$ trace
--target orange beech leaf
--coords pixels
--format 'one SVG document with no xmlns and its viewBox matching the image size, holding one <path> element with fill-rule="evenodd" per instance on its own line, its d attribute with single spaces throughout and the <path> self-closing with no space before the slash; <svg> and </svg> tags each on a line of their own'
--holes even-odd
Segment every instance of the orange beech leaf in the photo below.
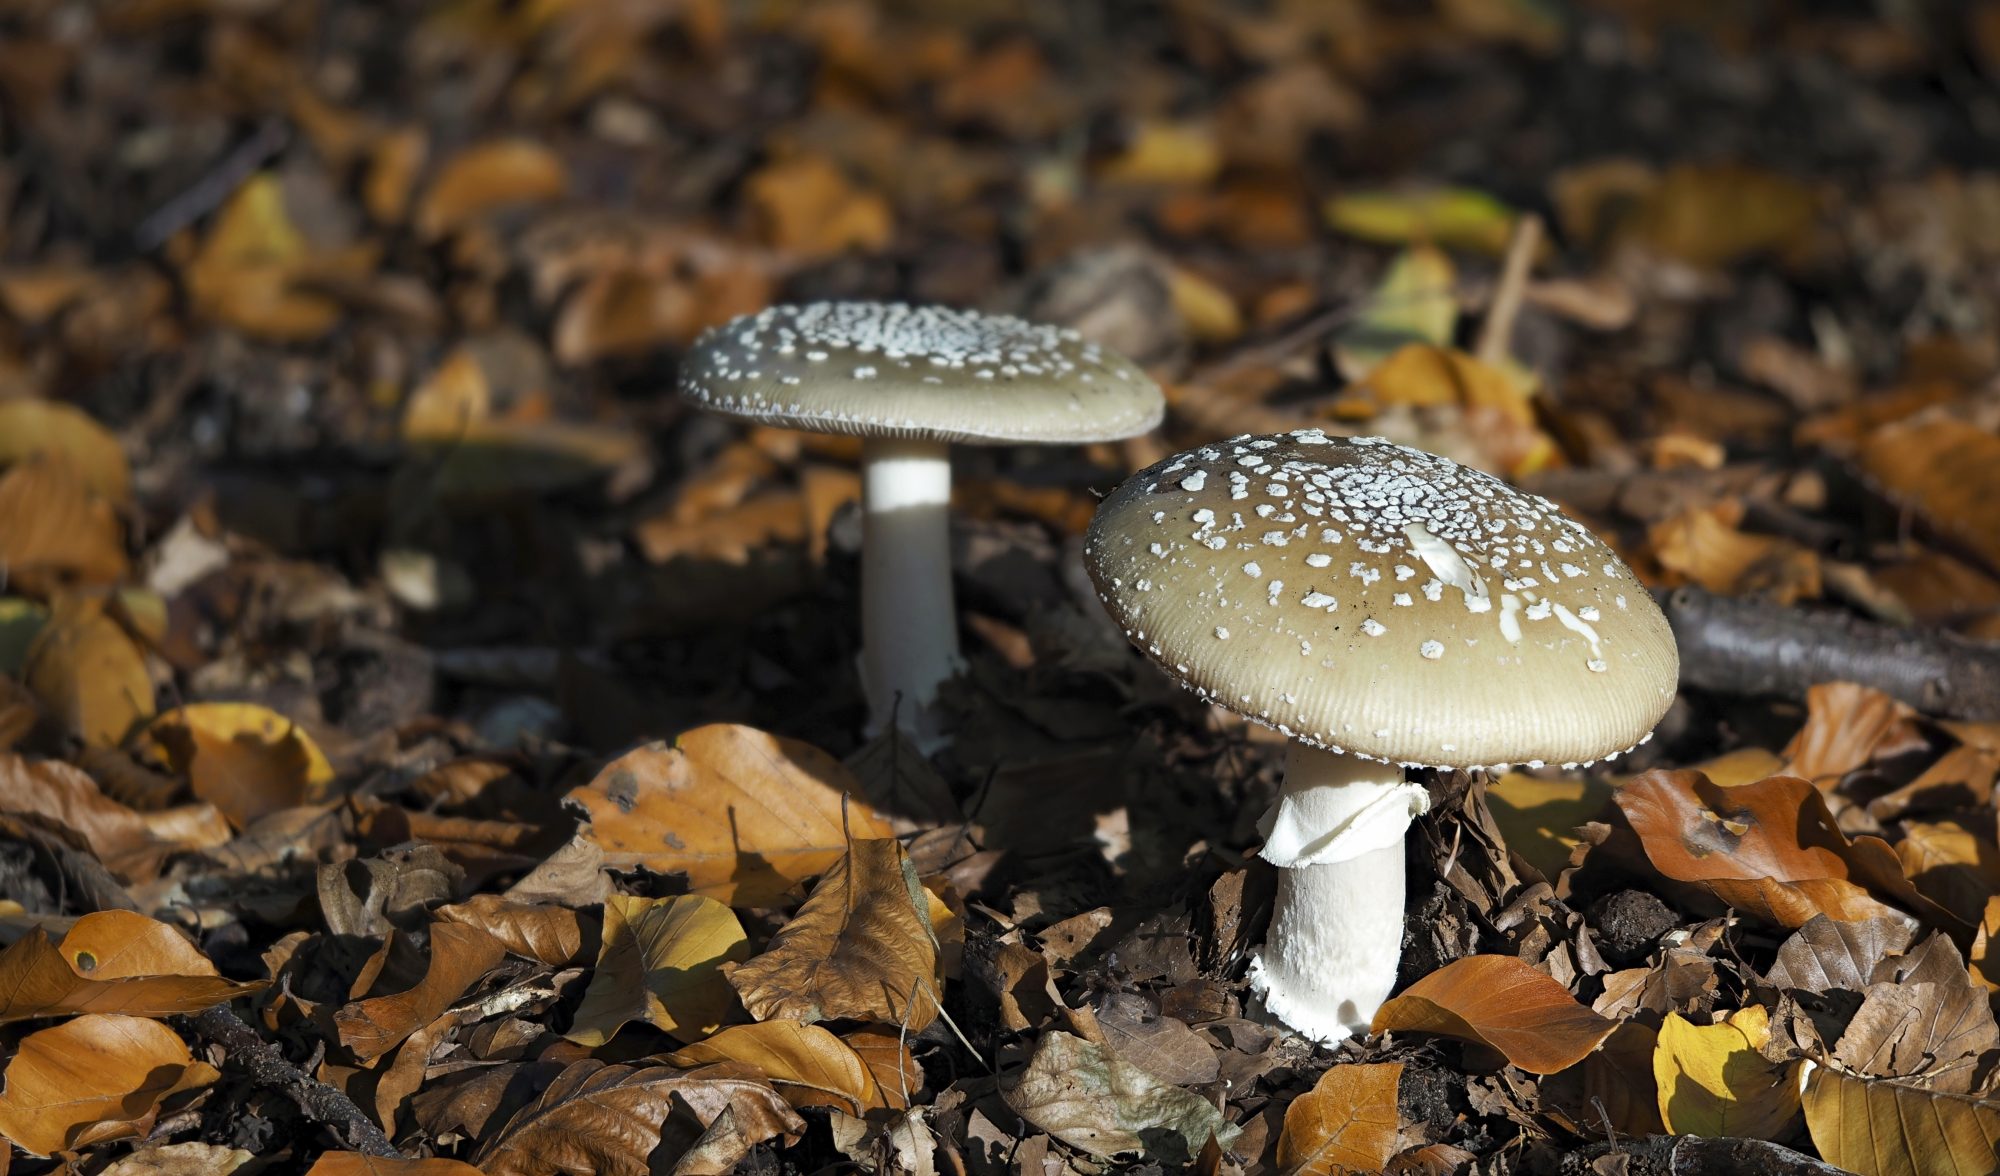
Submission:
<svg viewBox="0 0 2000 1176">
<path fill-rule="evenodd" d="M 218 848 L 233 836 L 226 819 L 212 806 L 204 803 L 141 813 L 105 795 L 95 779 L 77 767 L 57 761 L 36 761 L 0 753 L 0 809 L 16 813 L 34 813 L 54 821 L 80 836 L 106 868 L 131 881 L 149 881 L 157 876 L 168 855 L 178 852 Z"/>
<path fill-rule="evenodd" d="M 196 1012 L 264 988 L 266 981 L 236 982 L 222 977 L 213 965 L 180 931 L 134 911 L 102 911 L 81 916 L 58 941 L 37 928 L 0 952 L 0 1022 L 80 1012 L 99 1012 L 151 1016 Z"/>
<path fill-rule="evenodd" d="M 893 1108 L 891 1096 L 880 1087 L 872 1070 L 852 1047 L 822 1027 L 785 1020 L 727 1027 L 707 1039 L 674 1052 L 666 1059 L 673 1064 L 690 1068 L 713 1062 L 731 1061 L 746 1064 L 761 1072 L 795 1107 L 832 1107 L 858 1117 L 871 1110 Z"/>
<path fill-rule="evenodd" d="M 109 747 L 119 744 L 134 726 L 154 714 L 154 688 L 142 654 L 126 631 L 108 614 L 101 599 L 67 596 L 58 598 L 49 618 L 28 649 L 25 684 L 65 729 L 92 746 Z"/>
<path fill-rule="evenodd" d="M 109 430 L 75 406 L 55 401 L 22 399 L 0 402 L 0 467 L 12 465 L 33 454 L 61 454 L 95 494 L 113 505 L 123 505 L 131 498 L 131 470 L 122 446 Z"/>
<path fill-rule="evenodd" d="M 110 502 L 100 497 L 80 470 L 62 453 L 36 453 L 0 471 L 0 567 L 6 568 L 10 583 L 20 582 L 39 594 L 62 584 L 107 584 L 123 579 L 129 570 L 122 528 Z"/>
<path fill-rule="evenodd" d="M 196 796 L 217 806 L 240 828 L 272 813 L 326 800 L 334 770 L 313 739 L 290 719 L 252 703 L 194 703 L 162 713 L 148 726 L 138 742 L 139 755 L 189 778 Z"/>
<path fill-rule="evenodd" d="M 1399 1128 L 1398 1089 L 1403 1063 L 1334 1065 L 1325 1071 L 1310 1091 L 1294 1100 L 1286 1109 L 1277 1148 L 1278 1169 L 1301 1176 L 1334 1176 L 1341 1173 L 1382 1170 L 1395 1149 Z"/>
<path fill-rule="evenodd" d="M 1922 415 L 1883 426 L 1867 436 L 1860 453 L 1861 468 L 1895 501 L 1916 510 L 1939 531 L 1953 540 L 1991 569 L 2000 568 L 2000 513 L 1993 505 L 2000 500 L 2000 440 L 1988 428 L 1951 418 Z"/>
<path fill-rule="evenodd" d="M 307 1171 L 306 1176 L 481 1176 L 480 1170 L 460 1161 L 437 1157 L 421 1159 L 376 1156 L 350 1152 L 326 1152 L 321 1155 Z"/>
<path fill-rule="evenodd" d="M 209 1085 L 220 1076 L 214 1068 L 192 1056 L 180 1037 L 161 1022 L 140 1017 L 91 1013 L 30 1035 L 19 1043 L 0 1078 L 0 1134 L 30 1154 L 43 1155 L 144 1133 L 164 1099 L 177 1092 Z"/>
<path fill-rule="evenodd" d="M 1848 772 L 1869 764 L 1875 759 L 1925 747 L 1926 739 L 1916 725 L 1917 711 L 1883 692 L 1850 682 L 1830 682 L 1813 685 L 1807 693 L 1807 720 L 1784 749 L 1788 774 L 1831 784 Z"/>
<path fill-rule="evenodd" d="M 562 196 L 568 187 L 567 169 L 551 150 L 527 138 L 498 140 L 469 147 L 444 163 L 420 200 L 414 218 L 416 229 L 427 238 L 440 238 L 495 210 L 515 205 L 548 203 Z"/>
<path fill-rule="evenodd" d="M 407 991 L 351 1002 L 333 1014 L 341 1041 L 364 1061 L 380 1056 L 433 1020 L 499 963 L 505 952 L 501 942 L 474 926 L 439 921 L 430 925 L 429 964 L 423 978 Z"/>
<path fill-rule="evenodd" d="M 1904 875 L 1896 852 L 1879 837 L 1848 838 L 1839 828 L 1818 789 L 1803 779 L 1780 775 L 1726 789 L 1699 772 L 1655 770 L 1636 776 L 1614 798 L 1640 841 L 1651 865 L 1665 877 L 1704 890 L 1718 902 L 1772 924 L 1795 929 L 1820 913 L 1848 922 L 1897 913 L 1888 905 L 1953 929 L 1962 924 L 1948 911 L 1921 895 Z"/>
<path fill-rule="evenodd" d="M 1503 1055 L 1509 1063 L 1534 1073 L 1551 1074 L 1577 1063 L 1607 1037 L 1618 1024 L 1581 1005 L 1563 985 L 1513 956 L 1477 955 L 1458 959 L 1416 982 L 1377 1010 L 1371 1029 L 1375 1032 L 1424 1032 L 1489 1046 Z"/>
</svg>

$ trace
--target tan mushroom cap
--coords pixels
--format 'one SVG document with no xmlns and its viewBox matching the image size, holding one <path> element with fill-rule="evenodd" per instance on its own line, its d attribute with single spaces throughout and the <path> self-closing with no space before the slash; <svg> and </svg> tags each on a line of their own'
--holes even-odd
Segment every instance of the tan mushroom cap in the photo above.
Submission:
<svg viewBox="0 0 2000 1176">
<path fill-rule="evenodd" d="M 1132 476 L 1100 505 L 1087 536 L 1086 560 L 1101 597 L 1132 640 L 1169 673 L 1209 699 L 1311 745 L 1411 765 L 1472 767 L 1509 763 L 1583 763 L 1618 753 L 1644 740 L 1675 695 L 1679 662 L 1671 631 L 1651 596 L 1609 547 L 1549 501 L 1443 458 L 1374 438 L 1344 439 L 1305 429 L 1287 434 L 1239 437 L 1179 454 Z"/>
<path fill-rule="evenodd" d="M 1161 389 L 1131 362 L 1070 329 L 1034 324 L 1013 317 L 902 303 L 826 302 L 795 306 L 778 306 L 733 320 L 704 334 L 684 363 L 680 395 L 704 409 L 760 423 L 828 433 L 919 438 L 980 444 L 1077 443 L 1123 439 L 1156 427 L 1165 408 Z"/>
</svg>

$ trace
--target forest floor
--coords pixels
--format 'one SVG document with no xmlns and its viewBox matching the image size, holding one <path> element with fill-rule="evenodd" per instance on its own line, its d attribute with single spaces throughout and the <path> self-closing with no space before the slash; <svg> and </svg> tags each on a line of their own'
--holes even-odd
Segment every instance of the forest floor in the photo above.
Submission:
<svg viewBox="0 0 2000 1176">
<path fill-rule="evenodd" d="M 142 1173 L 1155 1172 L 1643 1173 L 2000 1171 L 2000 818 L 2000 3 L 1758 6 L 1603 0 L 937 2 L 26 0 L 0 10 L 0 1123 L 15 1172 Z M 1683 689 L 1650 743 L 1596 768 L 1420 773 L 1433 802 L 1409 833 L 1402 979 L 1369 1034 L 1319 1049 L 1261 1015 L 1243 977 L 1268 920 L 1275 872 L 1255 856 L 1284 741 L 1172 686 L 1105 617 L 1077 558 L 1096 501 L 1138 468 L 1205 441 L 1302 427 L 1390 436 L 1551 497 L 1608 541 L 1660 599 L 1681 644 Z M 935 754 L 861 732 L 856 442 L 725 422 L 675 400 L 678 364 L 701 330 L 774 302 L 829 298 L 946 302 L 1071 326 L 1140 362 L 1167 390 L 1163 428 L 1119 444 L 957 450 L 951 544 L 967 669 L 945 692 L 950 742 Z"/>
</svg>

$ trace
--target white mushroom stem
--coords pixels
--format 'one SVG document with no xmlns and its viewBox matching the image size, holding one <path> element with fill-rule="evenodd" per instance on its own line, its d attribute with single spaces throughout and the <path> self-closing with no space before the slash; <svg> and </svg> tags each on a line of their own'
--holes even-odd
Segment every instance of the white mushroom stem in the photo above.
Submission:
<svg viewBox="0 0 2000 1176">
<path fill-rule="evenodd" d="M 1259 855 L 1281 868 L 1271 927 L 1249 974 L 1253 990 L 1262 995 L 1268 1012 L 1315 1041 L 1337 1041 L 1352 1032 L 1364 1032 L 1396 980 L 1404 917 L 1404 855 L 1401 841 L 1411 819 L 1428 808 L 1428 795 L 1421 786 L 1404 780 L 1398 767 L 1292 743 L 1288 749 L 1283 790 L 1276 805 L 1259 824 L 1267 842 Z"/>
<path fill-rule="evenodd" d="M 871 733 L 886 729 L 894 713 L 902 729 L 927 740 L 935 734 L 927 719 L 939 685 L 959 667 L 956 624 L 952 594 L 948 520 L 951 475 L 947 444 L 938 441 L 894 438 L 868 438 L 862 453 L 864 532 L 862 556 L 862 677 L 869 704 Z"/>
</svg>

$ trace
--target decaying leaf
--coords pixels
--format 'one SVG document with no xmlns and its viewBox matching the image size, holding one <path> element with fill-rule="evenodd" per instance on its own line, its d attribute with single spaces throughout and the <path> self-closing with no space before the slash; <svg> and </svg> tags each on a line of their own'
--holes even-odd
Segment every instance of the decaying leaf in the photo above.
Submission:
<svg viewBox="0 0 2000 1176">
<path fill-rule="evenodd" d="M 188 776 L 196 796 L 217 806 L 240 828 L 274 812 L 322 801 L 335 775 L 332 767 L 311 737 L 296 724 L 264 707 L 247 703 L 193 703 L 162 713 L 143 731 L 139 752 L 170 770 Z"/>
<path fill-rule="evenodd" d="M 475 926 L 498 939 L 510 953 L 554 967 L 568 966 L 581 958 L 597 936 L 585 928 L 582 917 L 575 910 L 550 904 L 516 902 L 498 895 L 477 894 L 462 903 L 440 906 L 433 912 L 438 918 Z"/>
<path fill-rule="evenodd" d="M 1326 1069 L 1310 1091 L 1298 1097 L 1286 1109 L 1276 1159 L 1281 1170 L 1301 1176 L 1334 1176 L 1341 1173 L 1381 1171 L 1395 1149 L 1399 1129 L 1398 1086 L 1403 1069 L 1402 1062 L 1356 1065 L 1336 1065 Z"/>
<path fill-rule="evenodd" d="M 847 831 L 857 838 L 888 836 L 890 823 L 857 800 L 853 776 L 830 756 L 805 744 L 739 726 L 717 724 L 686 732 L 671 745 L 657 742 L 624 755 L 565 798 L 588 814 L 585 838 L 603 849 L 606 865 L 684 875 L 692 892 L 747 906 L 768 905 L 800 880 L 824 871 L 845 852 Z"/>
<path fill-rule="evenodd" d="M 58 941 L 36 929 L 0 951 L 0 1022 L 80 1012 L 156 1016 L 194 1012 L 261 990 L 267 982 L 234 982 L 221 977 L 213 964 L 177 930 L 133 911 L 102 911 L 82 916 Z"/>
<path fill-rule="evenodd" d="M 505 951 L 498 941 L 475 927 L 440 921 L 430 926 L 430 956 L 425 975 L 415 986 L 405 991 L 351 1002 L 333 1014 L 342 1043 L 364 1060 L 378 1057 L 441 1014 L 500 961 Z"/>
<path fill-rule="evenodd" d="M 233 835 L 222 813 L 207 803 L 140 813 L 106 796 L 94 779 L 76 767 L 57 761 L 39 761 L 0 752 L 0 810 L 45 816 L 80 836 L 107 868 L 131 881 L 148 881 L 157 875 L 166 858 L 175 853 L 220 847 Z"/>
<path fill-rule="evenodd" d="M 30 1154 L 39 1155 L 144 1133 L 162 1101 L 173 1093 L 212 1084 L 220 1075 L 213 1067 L 194 1058 L 180 1038 L 161 1022 L 139 1017 L 92 1013 L 31 1034 L 21 1041 L 0 1078 L 0 1134 Z"/>
<path fill-rule="evenodd" d="M 796 1107 L 832 1107 L 858 1117 L 871 1110 L 896 1108 L 901 1096 L 891 1096 L 878 1085 L 874 1073 L 852 1047 L 822 1027 L 781 1020 L 727 1027 L 704 1040 L 678 1050 L 667 1058 L 672 1064 L 690 1068 L 716 1062 L 737 1062 L 754 1068 Z"/>
<path fill-rule="evenodd" d="M 737 1004 L 724 968 L 749 956 L 748 939 L 733 912 L 713 899 L 691 895 L 660 899 L 613 894 L 605 899 L 602 941 L 596 969 L 567 1036 L 577 1043 L 594 1047 L 608 1041 L 625 1022 L 643 1020 L 685 1041 L 706 1037 L 727 1019 Z"/>
<path fill-rule="evenodd" d="M 1669 1011 L 1660 1030 L 1653 1065 L 1662 1120 L 1671 1133 L 1773 1140 L 1799 1112 L 1798 1063 L 1771 1063 L 1762 1052 L 1771 1037 L 1769 1013 L 1762 1007 L 1751 1005 L 1712 1025 L 1697 1025 Z"/>
<path fill-rule="evenodd" d="M 1551 1074 L 1575 1064 L 1606 1038 L 1617 1024 L 1578 1003 L 1574 996 L 1554 979 L 1511 956 L 1478 955 L 1461 958 L 1422 978 L 1378 1009 L 1371 1027 L 1374 1032 L 1426 1032 L 1484 1045 L 1499 1051 L 1511 1064 L 1534 1073 Z"/>
<path fill-rule="evenodd" d="M 656 1172 L 725 1172 L 755 1144 L 774 1137 L 795 1143 L 807 1125 L 779 1094 L 748 1068 L 725 1063 L 689 1070 L 657 1065 L 609 1065 L 593 1059 L 571 1063 L 534 1102 L 522 1108 L 477 1151 L 472 1162 L 487 1176 L 544 1176 L 551 1172 L 589 1172 L 604 1176 L 649 1176 Z M 682 1114 L 691 1116 L 696 1133 L 686 1138 L 671 1138 L 673 1124 Z M 709 1166 L 680 1166 L 698 1147 Z M 671 1151 L 659 1156 L 664 1134 L 670 1135 Z"/>
<path fill-rule="evenodd" d="M 1187 1164 L 1213 1139 L 1225 1146 L 1239 1133 L 1213 1106 L 1188 1090 L 1167 1085 L 1086 1040 L 1057 1030 L 1043 1033 L 1027 1066 L 1002 1084 L 1002 1096 L 1010 1107 L 1031 1123 L 1076 1148 L 1102 1158 L 1139 1152 L 1166 1164 Z"/>
<path fill-rule="evenodd" d="M 937 1016 L 942 981 L 937 942 L 928 913 L 929 899 L 900 843 L 889 837 L 852 841 L 848 853 L 823 876 L 799 911 L 773 938 L 766 952 L 734 970 L 729 978 L 753 1016 L 760 1020 L 783 1019 L 809 1023 L 829 1019 L 854 1019 L 900 1025 L 915 1033 L 927 1027 Z"/>
</svg>

